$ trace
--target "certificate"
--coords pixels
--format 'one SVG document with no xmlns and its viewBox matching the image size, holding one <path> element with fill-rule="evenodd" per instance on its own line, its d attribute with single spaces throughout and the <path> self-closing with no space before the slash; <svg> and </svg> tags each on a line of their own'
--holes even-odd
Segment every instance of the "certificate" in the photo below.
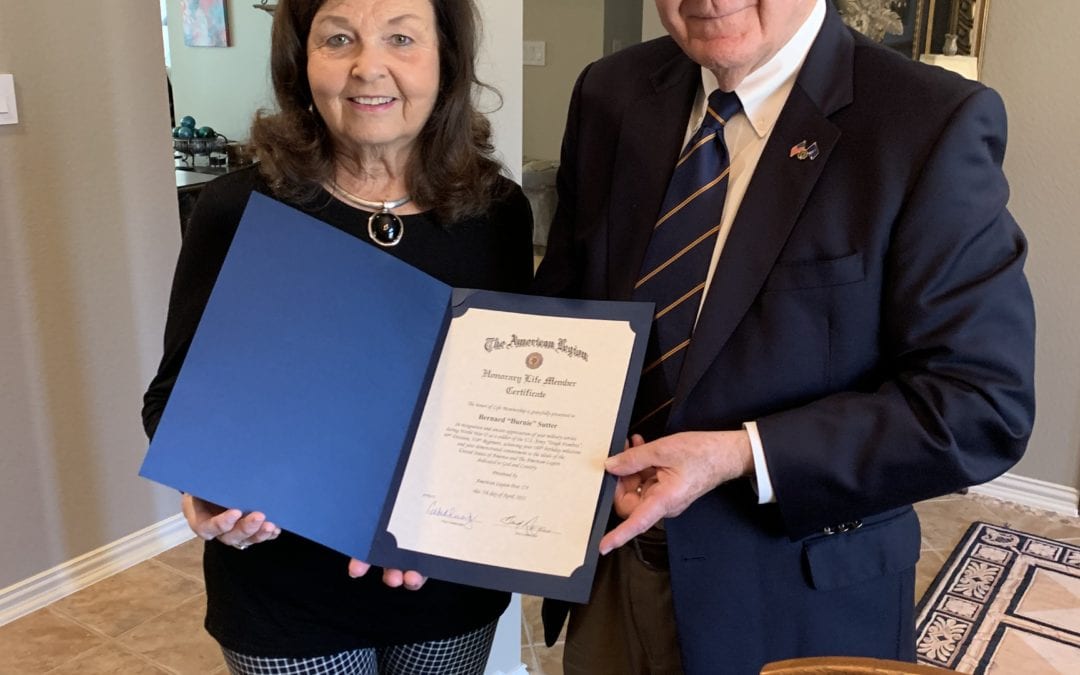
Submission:
<svg viewBox="0 0 1080 675">
<path fill-rule="evenodd" d="M 606 456 L 622 449 L 653 310 L 648 303 L 578 301 L 452 288 L 360 240 L 264 196 L 252 194 L 140 473 L 148 478 L 223 505 L 262 512 L 281 527 L 346 554 L 382 566 L 415 569 L 433 578 L 577 601 L 587 600 L 615 483 L 602 469 Z"/>
<path fill-rule="evenodd" d="M 567 577 L 584 564 L 595 508 L 620 401 L 611 391 L 621 391 L 635 336 L 626 321 L 573 319 L 471 309 L 451 323 L 387 527 L 403 548 L 484 564 Z"/>
</svg>

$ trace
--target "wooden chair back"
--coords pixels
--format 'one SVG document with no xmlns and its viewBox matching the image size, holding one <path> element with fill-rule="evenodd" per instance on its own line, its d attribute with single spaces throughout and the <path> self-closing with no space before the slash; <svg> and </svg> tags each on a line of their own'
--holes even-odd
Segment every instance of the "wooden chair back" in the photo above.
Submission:
<svg viewBox="0 0 1080 675">
<path fill-rule="evenodd" d="M 859 657 L 807 657 L 773 662 L 765 665 L 760 675 L 939 675 L 956 672 L 938 667 L 893 660 Z"/>
</svg>

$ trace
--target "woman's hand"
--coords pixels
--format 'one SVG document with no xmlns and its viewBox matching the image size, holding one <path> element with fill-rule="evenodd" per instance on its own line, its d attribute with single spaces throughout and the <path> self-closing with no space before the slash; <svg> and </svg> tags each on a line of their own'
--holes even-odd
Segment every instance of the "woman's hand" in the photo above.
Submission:
<svg viewBox="0 0 1080 675">
<path fill-rule="evenodd" d="M 266 519 L 262 512 L 251 512 L 245 516 L 237 509 L 228 509 L 185 493 L 182 498 L 182 509 L 191 530 L 204 540 L 217 539 L 227 545 L 242 550 L 253 544 L 276 539 L 282 530 Z M 386 568 L 383 572 L 383 583 L 394 588 L 403 587 L 409 590 L 419 590 L 428 579 L 418 572 Z M 366 574 L 372 565 L 354 558 L 349 561 L 348 574 L 355 579 Z"/>
<path fill-rule="evenodd" d="M 384 568 L 382 582 L 392 588 L 403 587 L 408 590 L 419 590 L 428 578 L 413 570 L 403 571 L 398 569 Z M 352 558 L 348 566 L 348 573 L 354 579 L 365 575 L 372 566 L 368 563 Z"/>
<path fill-rule="evenodd" d="M 182 497 L 182 509 L 191 530 L 198 536 L 204 540 L 216 539 L 227 545 L 242 550 L 251 545 L 274 539 L 280 535 L 281 529 L 271 522 L 260 512 L 252 512 L 245 515 L 238 509 L 228 509 L 185 493 Z"/>
</svg>

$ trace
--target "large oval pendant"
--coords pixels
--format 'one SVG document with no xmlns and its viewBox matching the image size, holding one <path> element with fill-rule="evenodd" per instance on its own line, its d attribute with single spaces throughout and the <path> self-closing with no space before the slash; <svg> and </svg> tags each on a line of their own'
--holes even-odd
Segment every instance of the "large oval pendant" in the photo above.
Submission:
<svg viewBox="0 0 1080 675">
<path fill-rule="evenodd" d="M 404 231 L 404 223 L 397 215 L 385 210 L 371 214 L 368 221 L 368 229 L 369 237 L 377 244 L 384 247 L 394 247 L 401 241 Z"/>
</svg>

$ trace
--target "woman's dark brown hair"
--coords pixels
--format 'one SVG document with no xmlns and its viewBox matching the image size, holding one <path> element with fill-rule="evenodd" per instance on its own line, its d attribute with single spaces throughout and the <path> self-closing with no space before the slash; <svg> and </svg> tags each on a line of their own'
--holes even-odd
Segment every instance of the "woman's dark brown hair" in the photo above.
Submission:
<svg viewBox="0 0 1080 675">
<path fill-rule="evenodd" d="M 484 212 L 498 190 L 501 165 L 493 159 L 490 123 L 472 106 L 473 85 L 485 86 L 476 79 L 475 64 L 478 37 L 476 8 L 471 0 L 432 0 L 439 38 L 440 90 L 430 117 L 421 131 L 405 174 L 412 201 L 433 209 L 438 220 L 449 224 Z M 305 202 L 315 197 L 323 183 L 333 178 L 335 147 L 319 114 L 312 110 L 312 98 L 307 75 L 307 41 L 314 16 L 327 0 L 279 0 L 274 16 L 271 43 L 271 75 L 279 110 L 273 113 L 257 112 L 251 131 L 251 146 L 260 161 L 260 169 L 278 196 Z"/>
</svg>

